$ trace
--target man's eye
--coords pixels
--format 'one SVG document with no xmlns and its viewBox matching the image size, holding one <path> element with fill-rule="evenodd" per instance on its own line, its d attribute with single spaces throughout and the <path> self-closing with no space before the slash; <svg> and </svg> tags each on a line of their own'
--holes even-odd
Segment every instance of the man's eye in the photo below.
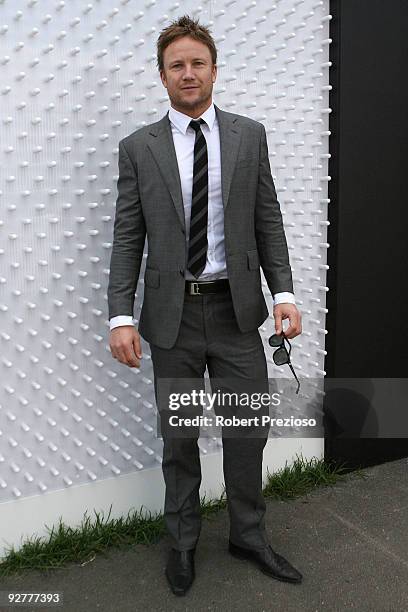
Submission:
<svg viewBox="0 0 408 612">
<path fill-rule="evenodd" d="M 195 62 L 195 65 L 202 65 L 205 63 L 201 61 L 198 62 Z M 181 64 L 177 64 L 173 65 L 173 68 L 177 68 L 181 66 Z"/>
</svg>

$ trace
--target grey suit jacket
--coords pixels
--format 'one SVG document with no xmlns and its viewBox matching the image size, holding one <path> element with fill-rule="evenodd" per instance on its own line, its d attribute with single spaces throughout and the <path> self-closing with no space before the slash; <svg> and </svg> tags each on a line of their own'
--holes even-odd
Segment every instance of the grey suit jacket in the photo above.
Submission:
<svg viewBox="0 0 408 612">
<path fill-rule="evenodd" d="M 133 315 L 135 293 L 140 271 L 146 236 L 148 248 L 144 279 L 144 296 L 138 328 L 141 335 L 148 342 L 163 348 L 171 348 L 177 339 L 184 303 L 186 256 L 186 231 L 179 171 L 169 118 L 167 113 L 162 119 L 135 131 L 119 142 L 119 176 L 108 289 L 109 319 L 118 315 Z M 226 263 L 234 309 L 239 329 L 244 332 L 258 328 L 268 316 L 268 310 L 261 286 L 260 265 L 272 295 L 279 292 L 293 292 L 292 276 L 281 213 L 270 169 L 265 128 L 261 123 L 246 117 L 221 110 L 214 104 L 220 131 L 222 195 L 223 202 Z"/>
</svg>

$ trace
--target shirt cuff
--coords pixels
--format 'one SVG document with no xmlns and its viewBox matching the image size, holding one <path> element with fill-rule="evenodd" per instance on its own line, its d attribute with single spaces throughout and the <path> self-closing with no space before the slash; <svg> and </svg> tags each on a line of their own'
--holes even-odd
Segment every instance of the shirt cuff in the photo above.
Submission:
<svg viewBox="0 0 408 612">
<path fill-rule="evenodd" d="M 132 316 L 126 315 L 121 315 L 111 318 L 109 322 L 110 326 L 110 330 L 114 329 L 115 327 L 129 325 L 134 325 L 133 318 Z"/>
<path fill-rule="evenodd" d="M 283 303 L 289 303 L 296 304 L 294 294 L 290 292 L 278 292 L 280 293 L 276 293 L 273 297 L 274 301 L 274 305 L 275 305 Z"/>
</svg>

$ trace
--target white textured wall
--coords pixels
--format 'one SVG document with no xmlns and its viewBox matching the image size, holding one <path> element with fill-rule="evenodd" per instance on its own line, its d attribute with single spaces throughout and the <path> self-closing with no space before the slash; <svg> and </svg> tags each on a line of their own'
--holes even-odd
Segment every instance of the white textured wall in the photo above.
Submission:
<svg viewBox="0 0 408 612">
<path fill-rule="evenodd" d="M 157 440 L 151 363 L 145 341 L 141 371 L 127 368 L 110 357 L 106 297 L 116 195 L 118 141 L 136 128 L 162 118 L 170 105 L 156 69 L 155 44 L 160 29 L 185 12 L 211 26 L 219 50 L 218 75 L 213 98 L 220 107 L 264 122 L 267 130 L 271 165 L 284 218 L 294 276 L 297 303 L 303 315 L 303 335 L 294 341 L 293 362 L 300 376 L 314 378 L 324 375 L 326 260 L 329 66 L 328 62 L 329 0 L 235 1 L 182 2 L 121 0 L 115 7 L 107 0 L 92 2 L 0 1 L 0 130 L 0 357 L 0 525 L 14 516 L 12 524 L 0 530 L 0 539 L 15 543 L 23 532 L 39 531 L 44 519 L 52 523 L 60 515 L 74 523 L 92 503 L 93 491 L 100 491 L 99 508 L 121 499 L 113 513 L 144 504 L 153 508 L 161 506 L 161 440 Z M 269 440 L 269 470 L 292 456 L 303 440 Z M 221 442 L 202 438 L 200 442 L 204 465 Z M 322 455 L 322 440 L 308 440 L 303 449 L 304 453 Z M 287 369 L 277 369 L 269 360 L 270 376 L 291 376 Z M 139 283 L 134 316 L 139 316 L 144 286 Z M 274 331 L 272 318 L 260 329 L 265 339 Z M 207 477 L 216 485 L 223 475 L 214 467 Z M 272 300 L 264 282 L 265 293 L 272 313 Z M 155 483 L 154 493 L 146 483 Z"/>
</svg>

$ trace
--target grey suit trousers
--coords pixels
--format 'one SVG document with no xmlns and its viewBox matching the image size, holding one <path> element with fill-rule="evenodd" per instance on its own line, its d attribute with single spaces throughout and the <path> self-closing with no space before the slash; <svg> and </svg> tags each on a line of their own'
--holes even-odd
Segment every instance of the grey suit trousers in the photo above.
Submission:
<svg viewBox="0 0 408 612">
<path fill-rule="evenodd" d="M 268 392 L 268 375 L 264 349 L 258 329 L 241 333 L 236 321 L 230 290 L 219 293 L 195 296 L 185 295 L 181 324 L 175 345 L 167 349 L 150 344 L 154 374 L 156 401 L 159 413 L 162 409 L 157 396 L 157 385 L 160 378 L 204 379 L 206 365 L 210 380 L 227 378 L 254 379 L 261 380 L 261 392 Z M 262 466 L 263 452 L 268 436 L 269 427 L 265 427 L 253 437 L 226 437 L 222 432 L 223 458 L 223 468 L 230 525 L 230 540 L 237 545 L 250 549 L 260 549 L 268 544 L 265 531 L 265 517 L 266 507 L 262 492 Z M 198 444 L 198 435 L 177 438 L 163 434 L 163 458 L 162 467 L 165 485 L 164 519 L 172 547 L 178 550 L 186 550 L 196 547 L 201 529 L 200 498 L 201 468 Z"/>
</svg>

